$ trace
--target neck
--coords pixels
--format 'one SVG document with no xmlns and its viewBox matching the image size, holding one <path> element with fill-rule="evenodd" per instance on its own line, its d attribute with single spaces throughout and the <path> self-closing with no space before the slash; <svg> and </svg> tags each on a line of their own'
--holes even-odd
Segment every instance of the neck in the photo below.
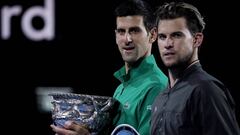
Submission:
<svg viewBox="0 0 240 135">
<path fill-rule="evenodd" d="M 186 66 L 181 66 L 177 68 L 172 68 L 168 70 L 170 85 L 170 87 L 173 87 L 185 71 L 186 70 L 193 65 L 198 62 L 200 61 L 197 59 L 195 60 L 194 60 L 189 64 Z"/>
<path fill-rule="evenodd" d="M 171 70 L 168 71 L 169 77 L 169 83 L 171 89 L 173 86 L 174 86 L 178 79 L 171 71 Z"/>
<path fill-rule="evenodd" d="M 125 62 L 126 75 L 127 74 L 128 74 L 130 69 L 134 68 L 132 67 L 137 67 L 142 61 L 145 57 L 142 57 L 140 58 L 136 61 L 131 63 L 129 62 Z"/>
<path fill-rule="evenodd" d="M 131 62 L 126 62 L 125 60 L 125 64 L 126 74 L 128 74 L 129 70 L 134 67 L 137 67 L 142 61 L 142 60 L 151 55 L 151 53 L 146 52 L 146 56 L 145 54 L 142 58 L 141 56 L 137 61 Z"/>
<path fill-rule="evenodd" d="M 131 66 L 127 63 L 126 62 L 125 67 L 126 74 L 128 74 L 129 69 L 130 71 Z"/>
</svg>

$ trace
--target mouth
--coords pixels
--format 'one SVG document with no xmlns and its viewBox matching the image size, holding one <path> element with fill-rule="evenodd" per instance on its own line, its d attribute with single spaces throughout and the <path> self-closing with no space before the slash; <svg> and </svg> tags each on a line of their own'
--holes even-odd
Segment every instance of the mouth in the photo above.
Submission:
<svg viewBox="0 0 240 135">
<path fill-rule="evenodd" d="M 132 50 L 136 47 L 123 47 L 123 50 L 129 51 L 127 50 Z"/>
<path fill-rule="evenodd" d="M 176 54 L 172 51 L 167 51 L 169 52 L 165 52 L 164 51 L 163 56 L 172 56 Z"/>
<path fill-rule="evenodd" d="M 132 47 L 128 46 L 127 47 L 123 47 L 123 52 L 126 54 L 131 54 L 135 48 L 136 47 L 130 46 Z"/>
</svg>

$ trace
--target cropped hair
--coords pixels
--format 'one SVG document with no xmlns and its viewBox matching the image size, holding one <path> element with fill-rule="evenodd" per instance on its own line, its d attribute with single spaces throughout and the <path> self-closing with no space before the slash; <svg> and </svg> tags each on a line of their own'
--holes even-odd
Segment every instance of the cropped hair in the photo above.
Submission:
<svg viewBox="0 0 240 135">
<path fill-rule="evenodd" d="M 196 7 L 190 4 L 182 2 L 172 2 L 170 3 L 166 3 L 158 8 L 155 13 L 156 17 L 156 24 L 158 25 L 161 20 L 171 19 L 175 19 L 180 17 L 184 17 L 186 20 L 186 24 L 192 35 L 198 32 L 203 32 L 204 28 L 205 30 L 205 23 L 202 16 Z"/>
<path fill-rule="evenodd" d="M 115 10 L 115 16 L 118 17 L 134 16 L 135 15 L 143 16 L 143 20 L 144 26 L 145 26 L 147 31 L 149 31 L 154 27 L 156 27 L 155 23 L 155 19 L 153 15 L 154 12 L 153 11 L 148 3 L 142 0 L 124 0 Z"/>
</svg>

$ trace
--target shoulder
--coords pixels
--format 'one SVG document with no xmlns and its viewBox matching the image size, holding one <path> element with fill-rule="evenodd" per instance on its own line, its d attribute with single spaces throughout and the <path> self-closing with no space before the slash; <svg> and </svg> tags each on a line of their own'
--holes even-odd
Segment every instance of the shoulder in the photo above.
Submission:
<svg viewBox="0 0 240 135">
<path fill-rule="evenodd" d="M 123 89 L 123 84 L 120 84 L 116 89 L 114 92 L 113 97 L 117 97 L 121 92 Z"/>
<path fill-rule="evenodd" d="M 226 89 L 225 85 L 219 80 L 206 72 L 203 70 L 197 70 L 199 71 L 195 72 L 188 76 L 188 78 L 184 81 L 187 81 L 187 84 L 193 87 L 194 89 L 199 90 L 202 92 L 206 92 L 209 93 L 210 91 L 214 91 L 219 90 Z"/>
<path fill-rule="evenodd" d="M 149 88 L 147 89 L 159 89 L 161 90 L 166 88 L 168 83 L 168 79 L 166 75 L 162 73 L 161 74 L 154 72 L 153 73 L 147 76 L 145 76 L 143 81 L 144 83 L 148 83 Z"/>
<path fill-rule="evenodd" d="M 194 92 L 198 97 L 199 98 L 212 100 L 215 99 L 224 99 L 226 95 L 225 94 L 228 90 L 223 83 L 222 83 L 216 79 L 208 79 L 204 80 L 199 80 L 196 84 L 194 88 Z"/>
</svg>

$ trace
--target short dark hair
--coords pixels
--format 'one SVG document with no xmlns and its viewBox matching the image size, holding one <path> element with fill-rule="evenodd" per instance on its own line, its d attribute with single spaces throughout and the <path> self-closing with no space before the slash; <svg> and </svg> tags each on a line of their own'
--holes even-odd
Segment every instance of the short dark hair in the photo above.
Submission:
<svg viewBox="0 0 240 135">
<path fill-rule="evenodd" d="M 182 2 L 172 2 L 170 3 L 166 3 L 161 6 L 157 9 L 155 13 L 156 17 L 156 22 L 157 26 L 159 22 L 160 21 L 164 19 L 174 19 L 180 17 L 184 17 L 186 20 L 187 26 L 191 33 L 194 34 L 197 32 L 203 32 L 204 29 L 206 24 L 205 23 L 202 16 L 196 7 L 190 4 Z"/>
<path fill-rule="evenodd" d="M 153 27 L 157 26 L 155 24 L 155 19 L 153 15 L 153 9 L 152 11 L 150 4 L 142 0 L 126 0 L 120 4 L 115 10 L 115 16 L 118 17 L 130 16 L 137 15 L 143 16 L 143 20 L 144 26 L 145 26 L 147 31 L 150 31 Z"/>
</svg>

